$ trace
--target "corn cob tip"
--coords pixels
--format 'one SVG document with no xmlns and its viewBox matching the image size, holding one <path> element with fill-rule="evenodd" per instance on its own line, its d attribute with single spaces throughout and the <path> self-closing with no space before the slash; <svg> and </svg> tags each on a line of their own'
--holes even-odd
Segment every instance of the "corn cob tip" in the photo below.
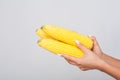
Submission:
<svg viewBox="0 0 120 80">
<path fill-rule="evenodd" d="M 40 27 L 42 28 L 40 29 L 43 29 L 45 25 L 44 25 Z"/>
<path fill-rule="evenodd" d="M 42 39 L 40 39 L 36 42 L 38 43 L 41 42 Z"/>
<path fill-rule="evenodd" d="M 46 25 L 42 25 L 41 28 L 42 29 L 46 27 L 47 26 L 52 26 L 49 24 L 44 24 Z"/>
<path fill-rule="evenodd" d="M 36 32 L 40 29 L 36 29 L 35 32 Z"/>
</svg>

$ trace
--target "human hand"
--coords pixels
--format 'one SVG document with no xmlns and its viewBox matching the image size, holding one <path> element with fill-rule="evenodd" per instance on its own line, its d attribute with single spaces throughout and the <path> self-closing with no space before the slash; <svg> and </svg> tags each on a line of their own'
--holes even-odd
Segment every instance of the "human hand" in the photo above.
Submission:
<svg viewBox="0 0 120 80">
<path fill-rule="evenodd" d="M 79 68 L 84 71 L 87 70 L 94 69 L 98 69 L 100 64 L 102 61 L 101 57 L 99 56 L 103 54 L 95 38 L 96 37 L 91 37 L 91 38 L 93 41 L 94 42 L 92 50 L 87 49 L 87 48 L 77 41 L 76 41 L 78 48 L 79 48 L 83 51 L 84 55 L 82 58 L 76 58 L 63 54 L 60 56 L 64 57 L 67 62 L 73 65 L 75 65 Z"/>
<path fill-rule="evenodd" d="M 67 62 L 78 67 L 79 68 L 84 71 L 86 70 L 97 69 L 108 74 L 118 80 L 120 79 L 120 75 L 119 64 L 120 63 L 119 59 L 116 59 L 103 53 L 99 46 L 99 45 L 96 39 L 94 38 L 96 37 L 90 37 L 93 41 L 93 48 L 90 50 L 77 41 L 76 41 L 78 48 L 79 48 L 83 51 L 84 55 L 83 57 L 79 58 L 77 58 L 63 54 L 60 55 L 65 58 Z"/>
</svg>

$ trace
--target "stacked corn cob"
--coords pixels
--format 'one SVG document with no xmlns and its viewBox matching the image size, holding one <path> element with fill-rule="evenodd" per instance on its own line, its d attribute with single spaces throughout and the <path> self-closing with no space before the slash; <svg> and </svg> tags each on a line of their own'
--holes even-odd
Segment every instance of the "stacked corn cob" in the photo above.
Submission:
<svg viewBox="0 0 120 80">
<path fill-rule="evenodd" d="M 44 25 L 40 28 L 42 29 L 38 29 L 37 28 L 36 33 L 41 39 L 42 40 L 38 40 L 38 45 L 46 49 L 47 50 L 56 54 L 60 54 L 60 53 L 69 55 L 70 56 L 76 57 L 78 58 L 83 56 L 85 54 L 79 49 L 78 49 L 75 43 L 75 40 L 77 40 L 81 42 L 81 44 L 82 44 L 89 49 L 91 49 L 93 45 L 93 44 L 92 40 L 88 37 L 82 34 L 77 33 L 73 31 L 60 27 L 53 25 Z"/>
</svg>

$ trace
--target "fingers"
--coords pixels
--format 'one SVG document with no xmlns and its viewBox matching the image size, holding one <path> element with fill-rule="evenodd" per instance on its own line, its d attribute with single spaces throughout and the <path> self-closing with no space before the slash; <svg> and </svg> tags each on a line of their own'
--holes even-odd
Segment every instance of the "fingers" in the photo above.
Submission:
<svg viewBox="0 0 120 80">
<path fill-rule="evenodd" d="M 89 70 L 89 68 L 86 68 L 79 64 L 78 63 L 77 59 L 73 57 L 63 54 L 60 56 L 64 57 L 64 58 L 69 64 L 77 66 L 77 67 L 83 71 Z"/>
<path fill-rule="evenodd" d="M 79 66 L 78 68 L 83 71 L 91 70 L 89 69 L 91 68 L 82 67 L 84 66 Z"/>
<path fill-rule="evenodd" d="M 74 62 L 74 64 L 77 60 L 77 58 L 72 57 L 64 54 L 60 55 L 66 59 L 66 60 L 70 62 Z"/>
<path fill-rule="evenodd" d="M 60 56 L 64 57 L 64 58 L 69 64 L 77 66 L 77 62 L 76 64 L 77 59 L 73 57 L 63 54 Z"/>
<path fill-rule="evenodd" d="M 77 40 L 75 42 L 78 48 L 80 48 L 84 53 L 88 53 L 90 50 L 83 45 Z"/>
<path fill-rule="evenodd" d="M 83 71 L 85 71 L 89 69 L 83 68 L 78 68 Z"/>
<path fill-rule="evenodd" d="M 100 53 L 101 55 L 102 51 L 95 37 L 93 36 L 89 37 L 93 40 L 93 46 L 92 51 L 96 53 Z"/>
<path fill-rule="evenodd" d="M 96 47 L 100 48 L 100 47 L 95 37 L 93 36 L 89 36 L 90 39 L 92 39 L 94 47 Z"/>
<path fill-rule="evenodd" d="M 63 54 L 61 56 L 65 58 L 65 61 L 66 59 L 69 63 L 77 66 L 81 64 L 81 59 L 79 58 L 77 58 Z"/>
<path fill-rule="evenodd" d="M 64 58 L 68 63 L 72 65 L 76 65 L 76 63 L 64 57 Z"/>
</svg>

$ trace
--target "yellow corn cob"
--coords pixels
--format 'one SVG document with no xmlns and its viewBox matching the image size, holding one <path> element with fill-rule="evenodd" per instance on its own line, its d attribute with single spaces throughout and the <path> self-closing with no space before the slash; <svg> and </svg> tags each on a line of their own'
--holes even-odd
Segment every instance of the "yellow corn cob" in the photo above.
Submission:
<svg viewBox="0 0 120 80">
<path fill-rule="evenodd" d="M 46 49 L 51 52 L 55 53 L 56 54 L 61 54 L 59 53 L 70 55 L 68 56 L 72 56 L 78 58 L 83 56 L 83 52 L 81 50 L 74 46 L 67 44 L 64 43 L 53 39 L 42 39 L 38 41 L 38 45 Z"/>
<path fill-rule="evenodd" d="M 93 42 L 89 37 L 82 34 L 80 34 L 78 33 L 64 28 L 53 25 L 43 25 L 41 28 L 42 30 L 50 36 L 55 39 L 66 43 L 71 45 L 76 46 L 75 40 L 81 41 L 80 42 L 80 43 L 87 47 L 89 49 L 91 49 L 93 45 Z"/>
<path fill-rule="evenodd" d="M 52 38 L 50 36 L 46 34 L 43 30 L 39 29 L 38 30 L 37 28 L 36 33 L 40 38 Z"/>
</svg>

